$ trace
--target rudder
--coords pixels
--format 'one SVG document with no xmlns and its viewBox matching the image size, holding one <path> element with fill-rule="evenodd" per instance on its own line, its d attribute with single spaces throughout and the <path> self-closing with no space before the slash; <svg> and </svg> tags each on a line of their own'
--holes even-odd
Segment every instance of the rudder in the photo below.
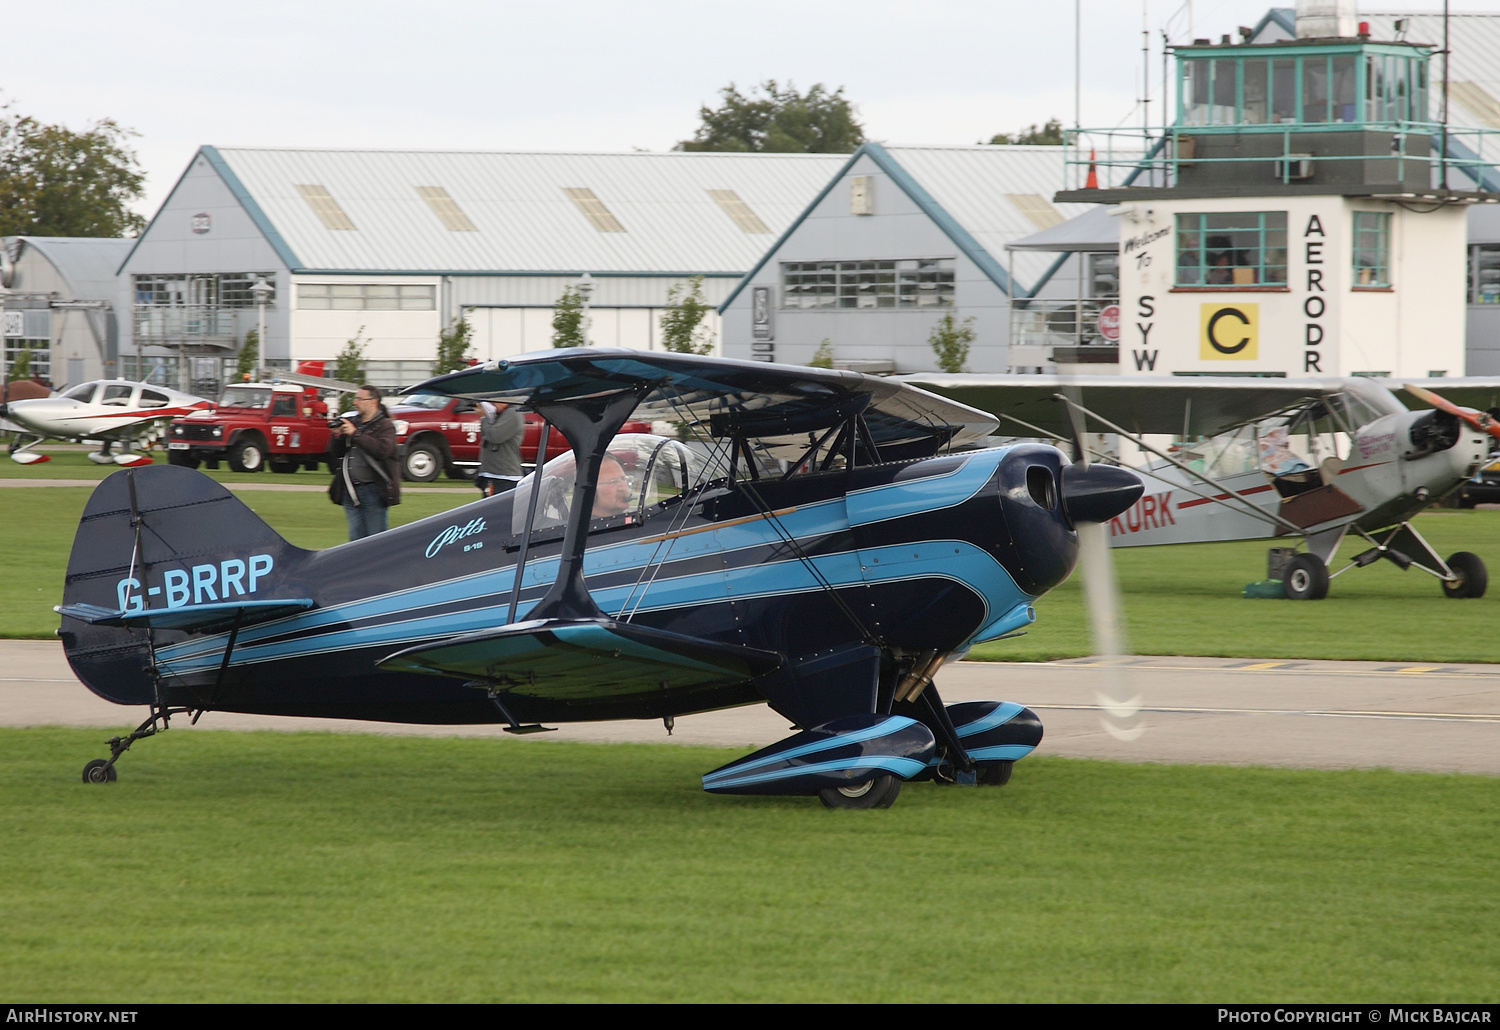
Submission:
<svg viewBox="0 0 1500 1030">
<path fill-rule="evenodd" d="M 63 603 L 127 612 L 179 608 L 223 601 L 268 599 L 302 591 L 289 578 L 309 552 L 291 545 L 217 481 L 194 471 L 168 464 L 114 472 L 95 489 L 79 522 L 66 573 Z M 120 704 L 149 704 L 157 698 L 151 668 L 151 647 L 187 638 L 187 631 L 134 629 L 93 624 L 64 614 L 59 632 L 72 669 L 94 693 Z"/>
</svg>

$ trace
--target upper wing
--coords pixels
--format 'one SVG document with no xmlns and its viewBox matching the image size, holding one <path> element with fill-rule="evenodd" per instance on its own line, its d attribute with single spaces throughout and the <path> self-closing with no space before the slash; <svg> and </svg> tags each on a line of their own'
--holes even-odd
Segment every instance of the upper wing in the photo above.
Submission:
<svg viewBox="0 0 1500 1030">
<path fill-rule="evenodd" d="M 1136 434 L 1209 435 L 1315 397 L 1338 387 L 1330 379 L 1196 376 L 1085 376 L 920 373 L 898 377 L 904 382 L 997 414 L 1002 434 L 1028 437 L 1027 424 L 1065 439 L 1073 433 L 1066 406 L 1055 397 L 1066 387 L 1077 391 L 1084 407 Z M 1103 426 L 1090 424 L 1085 431 L 1109 431 Z"/>
<path fill-rule="evenodd" d="M 1436 393 L 1452 403 L 1480 411 L 1486 411 L 1500 406 L 1500 378 L 1468 377 L 1443 378 L 1381 379 L 1382 385 L 1388 385 L 1409 408 L 1425 408 L 1431 406 L 1403 388 L 1408 385 L 1416 386 Z"/>
<path fill-rule="evenodd" d="M 991 434 L 996 424 L 992 415 L 903 383 L 852 372 L 693 356 L 610 349 L 579 348 L 536 353 L 475 367 L 425 382 L 412 390 L 520 403 L 568 403 L 650 384 L 635 410 L 636 418 L 688 423 L 716 437 L 739 435 L 766 440 L 818 432 L 860 414 L 883 458 L 929 455 L 946 443 L 962 444 Z"/>
</svg>

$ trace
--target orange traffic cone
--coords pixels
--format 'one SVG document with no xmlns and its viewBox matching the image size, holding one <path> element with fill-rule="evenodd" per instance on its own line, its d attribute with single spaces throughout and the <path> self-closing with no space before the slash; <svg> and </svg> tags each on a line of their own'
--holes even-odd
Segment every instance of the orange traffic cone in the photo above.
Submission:
<svg viewBox="0 0 1500 1030">
<path fill-rule="evenodd" d="M 1095 162 L 1096 157 L 1095 150 L 1091 147 L 1089 166 L 1084 189 L 1098 189 L 1099 187 Z"/>
</svg>

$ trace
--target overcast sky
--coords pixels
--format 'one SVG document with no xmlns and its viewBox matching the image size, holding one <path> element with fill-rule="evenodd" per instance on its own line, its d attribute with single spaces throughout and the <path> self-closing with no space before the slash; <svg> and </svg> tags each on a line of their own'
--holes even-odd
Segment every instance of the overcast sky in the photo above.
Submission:
<svg viewBox="0 0 1500 1030">
<path fill-rule="evenodd" d="M 154 213 L 199 145 L 488 150 L 666 150 L 693 133 L 701 104 L 717 105 L 719 89 L 731 82 L 746 88 L 767 78 L 844 88 L 871 138 L 894 143 L 970 144 L 1055 117 L 1071 124 L 1074 110 L 1074 4 L 1064 0 L 761 0 L 757 3 L 684 0 L 512 2 L 508 0 L 358 0 L 266 0 L 240 5 L 164 0 L 138 5 L 106 0 L 10 3 L 0 15 L 0 89 L 15 111 L 78 129 L 107 116 L 140 133 L 134 144 L 147 175 L 147 193 L 137 210 Z M 1143 4 L 1138 0 L 1082 0 L 1082 124 L 1139 123 Z M 1161 29 L 1176 43 L 1257 23 L 1271 5 L 1244 0 L 1147 0 L 1152 96 L 1159 96 Z M 1442 9 L 1441 0 L 1410 0 L 1366 9 Z M 1452 0 L 1453 11 L 1494 9 L 1500 0 Z"/>
</svg>

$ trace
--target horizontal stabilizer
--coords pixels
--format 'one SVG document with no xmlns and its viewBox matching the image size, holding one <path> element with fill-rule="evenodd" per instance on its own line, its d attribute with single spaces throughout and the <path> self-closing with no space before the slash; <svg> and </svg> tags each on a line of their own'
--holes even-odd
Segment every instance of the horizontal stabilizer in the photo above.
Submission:
<svg viewBox="0 0 1500 1030">
<path fill-rule="evenodd" d="M 516 623 L 499 629 L 458 636 L 398 652 L 376 664 L 384 670 L 431 674 L 477 681 L 530 696 L 556 699 L 597 698 L 601 692 L 621 694 L 744 683 L 781 665 L 780 654 L 741 646 L 723 644 L 609 619 L 569 620 L 545 619 Z"/>
<path fill-rule="evenodd" d="M 229 629 L 239 617 L 241 627 L 263 622 L 310 608 L 314 602 L 307 598 L 212 603 L 127 612 L 82 602 L 54 606 L 54 610 L 60 614 L 93 625 L 205 632 Z"/>
<path fill-rule="evenodd" d="M 935 737 L 927 727 L 914 719 L 891 715 L 858 715 L 844 717 L 802 732 L 702 776 L 704 790 L 713 793 L 759 795 L 813 795 L 824 789 L 858 786 L 886 773 L 908 779 L 925 771 L 935 752 Z"/>
</svg>

